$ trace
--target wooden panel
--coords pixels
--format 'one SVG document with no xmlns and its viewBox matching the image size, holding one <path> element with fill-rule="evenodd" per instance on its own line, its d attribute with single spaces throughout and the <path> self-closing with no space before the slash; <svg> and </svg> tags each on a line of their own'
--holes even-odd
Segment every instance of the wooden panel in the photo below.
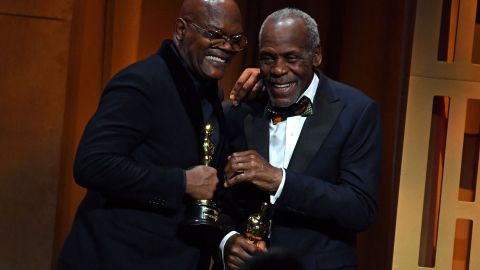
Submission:
<svg viewBox="0 0 480 270">
<path fill-rule="evenodd" d="M 107 15 L 105 53 L 105 75 L 104 80 L 107 81 L 122 69 L 138 60 L 138 50 L 140 27 L 142 0 L 121 0 L 123 1 L 108 0 Z"/>
<path fill-rule="evenodd" d="M 0 15 L 0 35 L 2 39 L 0 83 L 0 125 L 3 129 L 0 133 L 0 180 L 0 210 L 2 220 L 7 222 L 0 222 L 0 269 L 50 269 L 54 221 L 55 217 L 60 156 L 60 149 L 64 108 L 68 47 L 69 23 L 55 20 L 41 20 L 22 17 Z"/>
<path fill-rule="evenodd" d="M 172 39 L 174 29 L 174 25 L 179 13 L 180 8 L 182 1 L 178 0 L 171 1 L 165 0 L 142 0 L 141 23 L 138 48 L 138 54 L 139 58 L 145 58 L 156 51 L 160 46 L 161 42 L 166 39 Z"/>
<path fill-rule="evenodd" d="M 2 0 L 0 3 L 0 14 L 9 14 L 13 15 L 31 17 L 35 17 L 47 19 L 71 19 L 71 11 L 73 3 L 73 0 L 44 0 L 40 1 L 36 0 Z"/>
<path fill-rule="evenodd" d="M 79 203 L 86 191 L 75 183 L 73 177 L 73 163 L 76 150 L 85 126 L 98 105 L 99 98 L 103 88 L 104 60 L 104 55 L 106 0 L 81 0 L 75 2 L 72 20 L 69 59 L 66 89 L 65 116 L 61 156 L 61 162 L 55 234 L 53 249 L 53 262 L 55 263 L 59 251 L 69 231 Z"/>
</svg>

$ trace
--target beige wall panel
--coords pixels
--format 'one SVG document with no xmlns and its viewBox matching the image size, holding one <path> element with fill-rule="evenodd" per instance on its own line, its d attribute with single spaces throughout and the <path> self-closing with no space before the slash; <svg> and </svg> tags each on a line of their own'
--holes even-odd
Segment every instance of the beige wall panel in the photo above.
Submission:
<svg viewBox="0 0 480 270">
<path fill-rule="evenodd" d="M 415 269 L 417 266 L 420 242 L 422 216 L 428 155 L 429 138 L 432 107 L 431 93 L 418 91 L 414 91 L 416 84 L 412 78 L 409 85 L 410 92 L 408 100 L 404 140 L 404 144 L 400 182 L 398 204 L 394 254 L 393 263 L 393 269 Z"/>
<path fill-rule="evenodd" d="M 407 109 L 397 215 L 393 268 L 402 270 L 427 269 L 418 266 L 422 224 L 425 185 L 426 179 L 433 97 L 437 95 L 450 97 L 450 102 L 443 173 L 435 266 L 433 269 L 452 269 L 456 224 L 457 219 L 465 219 L 473 221 L 469 269 L 480 269 L 480 236 L 478 231 L 480 222 L 480 202 L 458 202 L 464 134 L 472 129 L 465 126 L 468 99 L 480 99 L 480 65 L 472 65 L 472 54 L 475 26 L 476 0 L 461 0 L 458 12 L 458 22 L 456 29 L 454 57 L 451 63 L 438 61 L 439 36 L 442 10 L 442 1 L 432 0 L 417 1 L 417 7 Z M 479 194 L 480 185 L 477 184 L 475 193 Z"/>
<path fill-rule="evenodd" d="M 37 269 L 41 270 L 50 268 L 58 183 L 60 151 L 64 106 L 67 65 L 69 23 L 55 20 L 46 20 L 21 17 L 0 15 L 0 34 L 3 38 L 0 53 L 0 124 L 2 128 L 0 135 L 0 209 L 1 216 L 0 229 L 0 269 Z"/>
<path fill-rule="evenodd" d="M 438 43 L 440 32 L 440 26 L 442 11 L 442 5 L 436 0 L 423 0 L 418 3 L 417 6 L 415 21 L 414 40 L 412 52 L 411 75 L 420 75 L 426 72 L 431 68 L 427 66 L 427 71 L 423 68 L 427 63 L 430 64 L 433 62 L 437 65 Z"/>
<path fill-rule="evenodd" d="M 415 25 L 414 42 L 412 57 L 411 75 L 427 77 L 471 81 L 480 81 L 480 65 L 472 65 L 472 50 L 475 27 L 475 16 L 476 8 L 475 1 L 471 0 L 467 1 L 460 1 L 459 19 L 458 23 L 455 56 L 453 63 L 440 62 L 437 60 L 440 26 L 442 9 L 441 5 L 442 1 L 432 0 L 418 1 Z"/>
<path fill-rule="evenodd" d="M 0 0 L 0 14 L 6 14 L 24 16 L 44 17 L 54 19 L 70 19 L 71 15 L 71 11 L 73 0 L 7 0 Z"/>
<path fill-rule="evenodd" d="M 473 256 L 478 253 L 480 240 L 477 229 L 480 221 L 480 203 L 472 203 L 458 202 L 459 183 L 463 142 L 465 127 L 466 107 L 468 98 L 480 99 L 480 84 L 475 82 L 453 81 L 412 76 L 410 81 L 406 120 L 401 176 L 400 177 L 399 197 L 397 213 L 397 224 L 393 265 L 394 269 L 406 270 L 421 269 L 432 269 L 418 267 L 418 262 L 423 205 L 427 161 L 433 98 L 436 95 L 451 97 L 450 106 L 442 188 L 442 197 L 439 221 L 438 244 L 435 269 L 451 269 L 452 263 L 455 223 L 457 218 L 473 219 L 474 227 L 472 238 L 472 255 L 470 259 L 470 269 L 480 269 L 479 256 Z M 477 193 L 479 188 L 477 184 Z"/>
</svg>

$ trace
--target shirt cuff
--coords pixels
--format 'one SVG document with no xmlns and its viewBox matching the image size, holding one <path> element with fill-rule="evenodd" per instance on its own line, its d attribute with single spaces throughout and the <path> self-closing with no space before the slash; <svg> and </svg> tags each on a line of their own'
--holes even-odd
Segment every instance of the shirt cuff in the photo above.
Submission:
<svg viewBox="0 0 480 270">
<path fill-rule="evenodd" d="M 284 168 L 281 168 L 282 172 L 282 179 L 280 184 L 275 194 L 274 195 L 270 195 L 270 203 L 273 205 L 280 196 L 281 194 L 282 193 L 286 178 L 286 174 Z"/>
<path fill-rule="evenodd" d="M 221 258 L 223 265 L 225 265 L 224 258 L 224 251 L 225 245 L 229 238 L 234 235 L 239 233 L 235 231 L 232 231 L 225 235 L 219 245 L 220 252 L 221 256 Z"/>
</svg>

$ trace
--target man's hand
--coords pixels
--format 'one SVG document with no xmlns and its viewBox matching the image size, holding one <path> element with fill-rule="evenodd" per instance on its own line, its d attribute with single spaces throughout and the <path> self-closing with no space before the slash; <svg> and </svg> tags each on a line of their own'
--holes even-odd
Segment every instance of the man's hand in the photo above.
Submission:
<svg viewBox="0 0 480 270">
<path fill-rule="evenodd" d="M 224 260 L 226 269 L 231 270 L 237 270 L 257 252 L 266 252 L 266 245 L 264 241 L 260 241 L 255 245 L 248 243 L 244 237 L 238 234 L 234 235 L 228 239 L 225 245 L 224 252 Z"/>
<path fill-rule="evenodd" d="M 262 190 L 272 193 L 276 192 L 282 180 L 282 170 L 271 165 L 266 161 L 254 150 L 247 151 L 234 153 L 229 157 L 227 165 L 225 168 L 225 174 L 226 178 L 224 186 L 227 187 L 243 182 L 250 182 Z"/>
<path fill-rule="evenodd" d="M 253 100 L 260 96 L 264 92 L 263 87 L 263 81 L 261 80 L 261 76 L 260 69 L 256 68 L 246 68 L 237 80 L 233 88 L 230 93 L 229 97 L 235 107 L 243 100 Z"/>
<path fill-rule="evenodd" d="M 218 182 L 217 173 L 216 169 L 202 165 L 198 165 L 186 171 L 186 193 L 191 197 L 198 200 L 209 199 L 213 198 L 214 193 Z"/>
</svg>

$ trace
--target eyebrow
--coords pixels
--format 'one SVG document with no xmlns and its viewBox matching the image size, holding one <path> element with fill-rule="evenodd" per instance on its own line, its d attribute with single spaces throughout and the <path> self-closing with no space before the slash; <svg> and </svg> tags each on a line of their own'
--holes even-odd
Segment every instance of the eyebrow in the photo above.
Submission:
<svg viewBox="0 0 480 270">
<path fill-rule="evenodd" d="M 220 32 L 229 36 L 244 35 L 245 35 L 245 32 L 241 31 L 243 32 L 234 33 L 232 34 L 228 33 L 222 29 L 218 27 L 213 25 L 208 24 L 204 26 L 208 29 L 206 30 L 213 30 L 220 31 Z"/>
<path fill-rule="evenodd" d="M 259 53 L 262 54 L 272 54 L 281 56 L 294 54 L 298 55 L 300 52 L 296 50 L 291 50 L 284 52 L 280 53 L 276 52 L 272 52 L 267 48 L 265 49 L 260 49 Z"/>
</svg>

